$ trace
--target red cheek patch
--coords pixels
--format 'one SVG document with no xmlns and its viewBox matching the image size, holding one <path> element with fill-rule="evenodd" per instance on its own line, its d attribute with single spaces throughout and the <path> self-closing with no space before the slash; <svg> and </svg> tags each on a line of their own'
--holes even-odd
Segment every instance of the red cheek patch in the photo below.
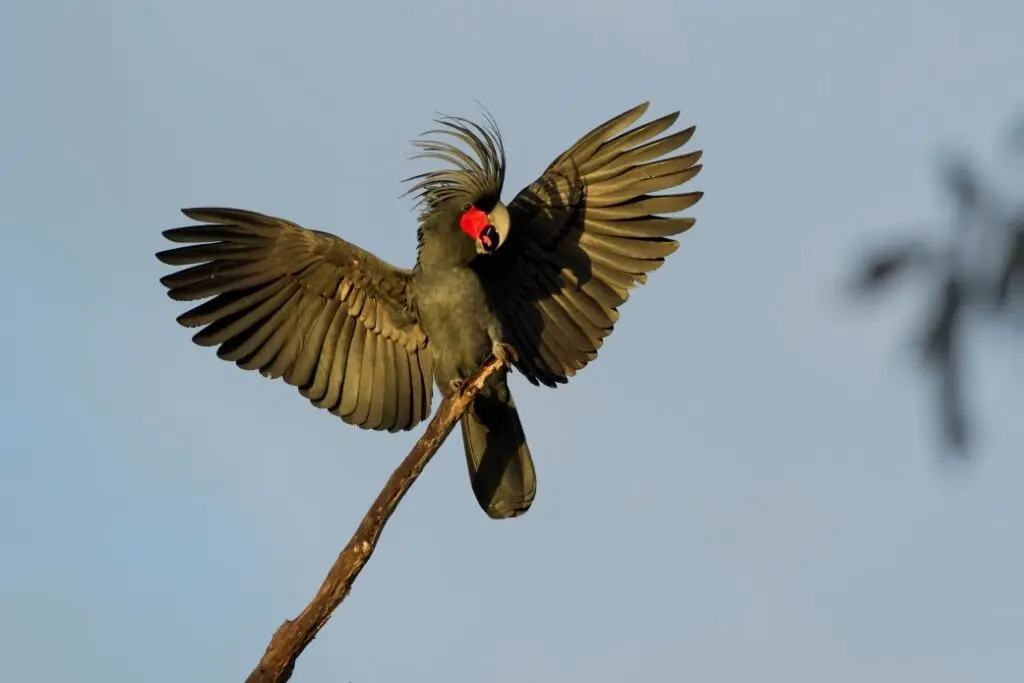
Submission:
<svg viewBox="0 0 1024 683">
<path fill-rule="evenodd" d="M 460 228 L 468 235 L 474 239 L 478 239 L 482 231 L 488 226 L 489 222 L 486 213 L 474 206 L 461 215 L 460 220 Z"/>
</svg>

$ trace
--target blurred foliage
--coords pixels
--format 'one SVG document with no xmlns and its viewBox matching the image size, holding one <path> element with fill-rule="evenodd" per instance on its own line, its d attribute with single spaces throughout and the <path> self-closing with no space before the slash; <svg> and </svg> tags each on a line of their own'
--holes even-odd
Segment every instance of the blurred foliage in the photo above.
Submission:
<svg viewBox="0 0 1024 683">
<path fill-rule="evenodd" d="M 860 297 L 881 295 L 909 277 L 923 277 L 932 291 L 916 348 L 928 371 L 934 374 L 944 440 L 956 455 L 967 455 L 972 440 L 963 387 L 963 339 L 967 326 L 991 323 L 1009 324 L 1016 333 L 1024 333 L 1024 236 L 1024 188 L 1015 196 L 1007 197 L 985 181 L 966 156 L 953 153 L 940 165 L 941 179 L 952 206 L 951 224 L 946 238 L 936 242 L 932 234 L 911 235 L 868 250 L 859 266 L 851 289 Z M 1024 117 L 1007 138 L 1005 149 L 1011 163 L 1024 170 Z"/>
</svg>

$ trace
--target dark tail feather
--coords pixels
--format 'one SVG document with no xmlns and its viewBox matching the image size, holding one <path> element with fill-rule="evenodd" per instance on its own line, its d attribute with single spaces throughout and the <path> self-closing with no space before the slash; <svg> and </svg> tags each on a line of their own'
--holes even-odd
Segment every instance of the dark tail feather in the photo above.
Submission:
<svg viewBox="0 0 1024 683">
<path fill-rule="evenodd" d="M 526 512 L 532 503 L 536 492 L 536 478 L 532 458 L 514 402 L 509 394 L 507 403 L 486 394 L 479 394 L 461 421 L 465 452 L 473 490 L 482 509 L 493 519 L 518 517 Z"/>
</svg>

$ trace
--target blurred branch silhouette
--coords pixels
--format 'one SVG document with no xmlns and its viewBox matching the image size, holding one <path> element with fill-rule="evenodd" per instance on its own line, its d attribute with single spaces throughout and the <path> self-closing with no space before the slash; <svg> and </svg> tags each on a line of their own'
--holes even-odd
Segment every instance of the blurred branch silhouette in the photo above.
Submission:
<svg viewBox="0 0 1024 683">
<path fill-rule="evenodd" d="M 951 230 L 943 242 L 936 244 L 925 235 L 908 237 L 869 250 L 859 268 L 851 289 L 859 296 L 876 295 L 893 287 L 903 278 L 914 276 L 927 278 L 932 288 L 932 301 L 926 313 L 917 348 L 927 370 L 936 375 L 941 421 L 946 443 L 956 455 L 967 455 L 971 442 L 971 433 L 963 387 L 963 337 L 966 324 L 987 322 L 1024 323 L 1024 204 L 1019 196 L 1008 202 L 982 180 L 980 175 L 964 155 L 955 154 L 946 158 L 940 169 L 942 181 L 953 205 Z M 1014 128 L 1006 146 L 1011 162 L 1024 167 L 1024 121 L 1023 117 Z"/>
<path fill-rule="evenodd" d="M 317 593 L 304 610 L 293 620 L 287 620 L 278 628 L 260 661 L 247 679 L 247 683 L 283 683 L 290 679 L 297 659 L 330 618 L 333 612 L 348 595 L 354 582 L 372 555 L 386 524 L 402 499 L 447 437 L 489 377 L 504 366 L 504 362 L 492 357 L 465 382 L 460 391 L 453 393 L 442 402 L 421 438 L 391 476 L 364 517 L 358 528 L 335 561 Z"/>
</svg>

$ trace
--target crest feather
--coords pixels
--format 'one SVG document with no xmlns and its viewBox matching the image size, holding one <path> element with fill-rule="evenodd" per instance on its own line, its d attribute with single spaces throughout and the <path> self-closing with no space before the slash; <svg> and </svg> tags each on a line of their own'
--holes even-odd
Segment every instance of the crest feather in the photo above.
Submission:
<svg viewBox="0 0 1024 683">
<path fill-rule="evenodd" d="M 412 159 L 430 159 L 444 162 L 448 167 L 412 176 L 404 182 L 415 182 L 404 195 L 415 194 L 424 214 L 452 201 L 485 203 L 499 200 L 504 180 L 506 159 L 502 139 L 493 117 L 484 108 L 485 124 L 481 125 L 465 118 L 441 115 L 435 121 L 440 127 L 425 132 L 412 144 L 420 150 Z"/>
</svg>

